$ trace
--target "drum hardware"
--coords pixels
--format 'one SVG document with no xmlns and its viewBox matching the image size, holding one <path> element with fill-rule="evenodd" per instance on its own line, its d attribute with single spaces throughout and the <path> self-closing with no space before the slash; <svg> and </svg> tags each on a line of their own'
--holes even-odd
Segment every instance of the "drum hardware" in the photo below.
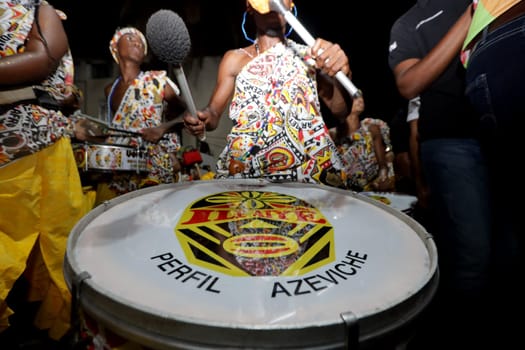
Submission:
<svg viewBox="0 0 525 350">
<path fill-rule="evenodd" d="M 87 149 L 88 143 L 86 142 L 84 142 L 84 148 L 83 146 L 84 152 L 84 171 L 88 171 L 88 147 Z"/>
<path fill-rule="evenodd" d="M 346 327 L 346 339 L 345 341 L 347 349 L 358 349 L 359 343 L 359 326 L 358 317 L 354 314 L 349 311 L 341 314 L 341 317 Z"/>
</svg>

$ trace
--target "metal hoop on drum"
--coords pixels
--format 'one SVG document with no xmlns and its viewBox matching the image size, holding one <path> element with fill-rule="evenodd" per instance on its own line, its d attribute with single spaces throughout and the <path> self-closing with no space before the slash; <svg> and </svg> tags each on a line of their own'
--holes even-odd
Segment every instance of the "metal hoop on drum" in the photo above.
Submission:
<svg viewBox="0 0 525 350">
<path fill-rule="evenodd" d="M 410 216 L 413 216 L 414 207 L 417 201 L 417 197 L 412 195 L 402 193 L 390 192 L 382 192 L 367 191 L 359 193 L 376 200 L 391 207 L 400 211 Z"/>
<path fill-rule="evenodd" d="M 336 188 L 300 183 L 281 184 L 255 180 L 215 180 L 161 185 L 127 193 L 95 208 L 77 223 L 69 237 L 64 265 L 66 282 L 71 290 L 77 276 L 88 273 L 90 277 L 82 281 L 79 302 L 83 312 L 112 332 L 133 342 L 153 349 L 258 348 L 315 349 L 346 348 L 353 343 L 364 349 L 386 342 L 396 343 L 402 334 L 410 333 L 415 321 L 434 296 L 438 284 L 437 251 L 431 236 L 413 219 L 370 198 Z"/>
</svg>

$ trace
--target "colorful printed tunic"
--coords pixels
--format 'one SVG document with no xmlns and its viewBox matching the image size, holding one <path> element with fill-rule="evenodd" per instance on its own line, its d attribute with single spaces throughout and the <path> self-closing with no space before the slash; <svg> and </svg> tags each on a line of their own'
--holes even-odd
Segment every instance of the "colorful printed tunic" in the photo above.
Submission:
<svg viewBox="0 0 525 350">
<path fill-rule="evenodd" d="M 350 188 L 360 191 L 369 189 L 368 186 L 379 174 L 379 166 L 376 154 L 374 148 L 373 138 L 369 128 L 372 125 L 377 125 L 380 129 L 381 135 L 386 146 L 390 148 L 390 128 L 384 120 L 370 118 L 366 118 L 361 121 L 360 128 L 347 136 L 347 141 L 338 146 L 340 152 L 344 161 L 347 180 Z M 388 176 L 393 176 L 393 167 L 389 166 L 389 172 Z"/>
<path fill-rule="evenodd" d="M 340 173 L 342 162 L 321 115 L 314 68 L 305 61 L 307 47 L 288 40 L 284 43 L 279 43 L 250 61 L 241 71 L 237 77 L 235 90 L 229 112 L 230 119 L 235 123 L 227 138 L 227 145 L 219 157 L 217 165 L 217 177 L 229 177 L 230 161 L 241 161 L 244 165 L 243 171 L 235 176 L 256 178 L 261 177 L 277 181 L 294 181 L 322 183 L 338 187 L 343 183 Z"/>
<path fill-rule="evenodd" d="M 159 126 L 163 121 L 164 105 L 164 90 L 169 78 L 165 71 L 147 71 L 141 73 L 127 89 L 117 111 L 113 116 L 108 112 L 108 121 L 110 126 L 114 128 L 136 132 L 146 128 Z M 145 148 L 147 152 L 147 165 L 148 173 L 144 175 L 136 174 L 118 174 L 113 177 L 110 187 L 120 193 L 132 191 L 145 186 L 163 183 L 174 183 L 173 162 L 170 154 L 178 151 L 180 147 L 178 136 L 174 133 L 168 133 L 156 144 L 145 142 L 140 137 L 110 137 L 105 141 L 110 144 Z M 120 77 L 113 83 L 113 89 L 118 84 Z M 108 111 L 110 104 L 112 93 L 108 97 Z M 172 87 L 177 87 L 174 83 L 170 82 Z M 181 92 L 176 88 L 176 94 Z"/>
<path fill-rule="evenodd" d="M 66 251 L 67 241 L 73 227 L 92 207 L 95 199 L 95 193 L 91 191 L 84 193 L 69 138 L 72 134 L 73 125 L 61 112 L 41 107 L 36 100 L 21 102 L 14 99 L 6 105 L 0 105 L 0 311 L 0 332 L 4 330 L 14 318 L 10 306 L 5 300 L 21 276 L 28 282 L 27 291 L 15 298 L 39 303 L 33 323 L 39 330 L 48 330 L 48 335 L 55 340 L 62 338 L 70 328 L 71 295 L 64 279 L 63 260 Z M 40 1 L 17 0 L 13 1 L 0 1 L 0 59 L 23 53 L 28 35 L 35 20 L 35 6 L 40 5 Z M 56 71 L 38 86 L 59 101 L 69 95 L 72 88 L 74 68 L 72 58 L 69 51 L 61 60 Z"/>
<path fill-rule="evenodd" d="M 35 153 L 53 144 L 64 135 L 72 136 L 73 132 L 72 122 L 60 112 L 37 105 L 36 103 L 15 103 L 8 105 L 0 105 L 0 168 L 21 157 Z M 26 40 L 33 24 L 35 13 L 34 1 L 8 2 L 0 1 L 0 58 L 24 52 Z M 39 88 L 50 94 L 58 103 L 70 95 L 74 77 L 74 66 L 72 57 L 69 51 L 61 60 L 56 71 L 40 84 Z"/>
</svg>

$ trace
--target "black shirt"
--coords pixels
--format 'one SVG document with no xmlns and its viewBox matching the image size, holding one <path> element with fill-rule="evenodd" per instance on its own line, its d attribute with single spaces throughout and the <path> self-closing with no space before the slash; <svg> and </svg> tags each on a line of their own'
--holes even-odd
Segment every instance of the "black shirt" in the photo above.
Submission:
<svg viewBox="0 0 525 350">
<path fill-rule="evenodd" d="M 475 136 L 477 120 L 465 94 L 465 71 L 461 63 L 458 51 L 457 59 L 453 60 L 447 69 L 421 94 L 421 106 L 419 112 L 419 136 L 421 141 L 434 138 L 461 137 L 471 137 Z M 389 54 L 389 64 L 391 69 L 404 60 L 412 58 L 423 59 L 442 38 L 470 4 L 472 0 L 420 0 L 397 20 L 391 28 Z"/>
</svg>

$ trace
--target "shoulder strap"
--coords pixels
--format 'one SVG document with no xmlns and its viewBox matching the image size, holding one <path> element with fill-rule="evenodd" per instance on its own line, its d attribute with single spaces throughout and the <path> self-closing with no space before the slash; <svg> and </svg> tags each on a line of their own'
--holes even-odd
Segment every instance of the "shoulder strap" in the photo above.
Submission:
<svg viewBox="0 0 525 350">
<path fill-rule="evenodd" d="M 107 100 L 106 104 L 107 102 L 107 117 L 106 115 L 108 125 L 111 125 L 112 123 L 112 118 L 111 103 L 112 97 L 114 93 L 116 87 L 119 82 L 120 82 L 121 78 L 120 75 L 113 83 L 109 94 L 108 95 Z"/>
</svg>

